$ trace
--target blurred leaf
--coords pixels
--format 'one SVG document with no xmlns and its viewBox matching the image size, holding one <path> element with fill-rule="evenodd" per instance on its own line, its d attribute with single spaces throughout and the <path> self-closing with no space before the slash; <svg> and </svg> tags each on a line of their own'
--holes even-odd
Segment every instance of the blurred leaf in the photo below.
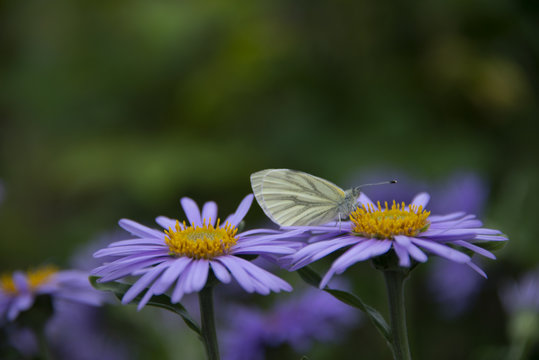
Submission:
<svg viewBox="0 0 539 360">
<path fill-rule="evenodd" d="M 474 243 L 474 244 L 484 249 L 492 252 L 501 250 L 502 249 L 507 245 L 507 241 L 484 241 L 486 242 Z"/>
<path fill-rule="evenodd" d="M 377 310 L 363 302 L 359 297 L 351 293 L 342 290 L 332 289 L 326 286 L 323 290 L 327 292 L 342 302 L 359 309 L 365 313 L 370 320 L 389 344 L 393 343 L 390 329 L 384 318 Z M 297 271 L 301 278 L 308 284 L 318 288 L 322 278 L 313 270 L 307 266 L 297 270 Z"/>
<path fill-rule="evenodd" d="M 181 316 L 184 321 L 189 328 L 201 336 L 201 330 L 197 323 L 192 319 L 188 312 L 180 303 L 172 304 L 170 298 L 166 295 L 154 295 L 147 304 L 148 305 L 165 309 L 173 312 Z M 91 276 L 89 278 L 91 285 L 98 290 L 112 292 L 120 300 L 129 289 L 130 285 L 118 282 L 110 282 L 100 283 L 96 281 L 100 278 L 99 277 Z M 133 303 L 137 303 L 142 299 L 142 295 L 138 295 L 133 301 Z"/>
</svg>

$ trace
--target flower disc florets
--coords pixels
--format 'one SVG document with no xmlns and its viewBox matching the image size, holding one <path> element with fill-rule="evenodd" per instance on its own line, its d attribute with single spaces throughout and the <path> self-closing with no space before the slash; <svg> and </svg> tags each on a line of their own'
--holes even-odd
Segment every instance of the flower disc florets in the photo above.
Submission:
<svg viewBox="0 0 539 360">
<path fill-rule="evenodd" d="M 219 218 L 215 227 L 212 225 L 211 218 L 206 225 L 206 220 L 204 219 L 202 226 L 191 225 L 188 228 L 184 220 L 183 227 L 176 221 L 175 229 L 164 230 L 166 235 L 165 239 L 165 243 L 169 246 L 170 254 L 180 257 L 184 256 L 196 259 L 212 259 L 218 256 L 228 254 L 231 247 L 235 245 L 237 241 L 236 233 L 238 231 L 236 227 L 227 222 L 221 227 Z"/>
<path fill-rule="evenodd" d="M 40 286 L 48 282 L 51 277 L 59 271 L 55 266 L 46 266 L 40 268 L 29 270 L 25 274 L 27 278 L 29 289 L 30 291 L 34 291 L 36 289 Z M 0 289 L 7 293 L 15 295 L 19 293 L 19 289 L 17 287 L 13 278 L 12 274 L 2 274 L 0 277 Z"/>
<path fill-rule="evenodd" d="M 389 203 L 385 202 L 385 208 L 382 208 L 380 202 L 377 202 L 377 208 L 371 204 L 363 205 L 350 214 L 350 218 L 354 225 L 353 232 L 366 238 L 387 239 L 392 239 L 396 235 L 415 236 L 428 228 L 429 224 L 428 217 L 431 213 L 425 210 L 420 206 L 410 205 L 407 207 L 404 202 L 397 204 L 394 200 L 391 208 L 387 208 Z"/>
</svg>

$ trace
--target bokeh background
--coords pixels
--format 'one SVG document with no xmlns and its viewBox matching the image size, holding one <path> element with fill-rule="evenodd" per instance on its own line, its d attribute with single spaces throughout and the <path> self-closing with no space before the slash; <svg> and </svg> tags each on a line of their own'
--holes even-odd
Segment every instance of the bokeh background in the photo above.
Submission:
<svg viewBox="0 0 539 360">
<path fill-rule="evenodd" d="M 443 199 L 476 199 L 476 209 L 487 226 L 500 229 L 512 239 L 495 260 L 482 262 L 490 277 L 479 282 L 476 301 L 458 316 L 439 305 L 428 284 L 436 262 L 420 266 L 407 285 L 412 352 L 417 359 L 496 358 L 511 341 L 508 327 L 510 316 L 498 297 L 502 285 L 536 268 L 539 258 L 539 232 L 536 203 L 539 198 L 538 136 L 539 2 L 532 0 L 430 0 L 419 3 L 396 1 L 157 1 L 9 0 L 0 2 L 0 270 L 9 271 L 51 262 L 67 268 L 84 247 L 116 231 L 118 218 L 128 217 L 150 225 L 156 215 L 181 216 L 178 199 L 187 195 L 199 201 L 217 200 L 222 214 L 232 212 L 243 196 L 250 192 L 249 174 L 265 168 L 295 168 L 323 177 L 345 187 L 372 180 L 404 179 L 391 189 L 407 200 L 423 188 L 433 192 L 433 204 L 443 208 Z M 152 309 L 136 313 L 132 308 L 112 308 L 107 311 L 111 325 L 139 358 L 197 359 L 203 351 L 196 337 L 177 325 L 177 336 L 151 322 Z M 313 359 L 334 358 L 335 354 L 355 354 L 362 359 L 387 359 L 391 355 L 370 324 L 363 322 L 355 328 L 338 331 L 339 342 L 318 343 L 303 353 Z M 352 287 L 370 303 L 385 311 L 383 280 L 368 264 L 360 264 L 346 275 Z M 302 356 L 286 345 L 267 350 L 266 358 L 297 359 Z M 257 205 L 246 217 L 248 227 L 269 225 Z M 472 178 L 477 190 L 462 193 L 454 186 L 460 173 Z M 243 302 L 267 308 L 274 298 L 249 297 Z M 282 271 L 278 274 L 301 287 L 299 276 Z M 365 189 L 374 198 L 386 190 Z"/>
</svg>

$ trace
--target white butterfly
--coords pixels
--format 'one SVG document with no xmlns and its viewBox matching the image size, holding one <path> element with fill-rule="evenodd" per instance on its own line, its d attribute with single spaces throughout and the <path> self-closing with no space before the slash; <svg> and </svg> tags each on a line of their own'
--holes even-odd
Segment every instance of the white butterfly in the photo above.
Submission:
<svg viewBox="0 0 539 360">
<path fill-rule="evenodd" d="M 336 219 L 340 221 L 346 219 L 356 207 L 356 203 L 360 193 L 360 187 L 355 187 L 346 191 L 327 180 L 299 171 L 287 169 L 268 169 L 251 174 L 251 183 L 254 194 L 259 204 L 265 213 L 272 221 L 281 226 L 303 226 L 324 224 Z"/>
</svg>

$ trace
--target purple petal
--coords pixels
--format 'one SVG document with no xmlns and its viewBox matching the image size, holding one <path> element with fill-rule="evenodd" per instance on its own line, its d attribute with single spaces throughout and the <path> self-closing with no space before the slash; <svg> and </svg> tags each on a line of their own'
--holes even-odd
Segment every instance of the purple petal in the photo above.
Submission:
<svg viewBox="0 0 539 360">
<path fill-rule="evenodd" d="M 458 245 L 471 250 L 481 255 L 491 259 L 496 259 L 495 255 L 489 251 L 485 249 L 468 242 L 464 241 L 456 241 L 452 244 Z"/>
<path fill-rule="evenodd" d="M 160 231 L 147 227 L 136 222 L 128 219 L 121 219 L 118 224 L 125 230 L 134 235 L 138 236 L 142 238 L 160 238 L 164 235 Z"/>
<path fill-rule="evenodd" d="M 467 255 L 444 245 L 432 241 L 417 239 L 419 238 L 411 238 L 412 242 L 417 245 L 437 255 L 459 263 L 465 263 L 470 261 L 470 257 Z"/>
<path fill-rule="evenodd" d="M 185 268 L 183 272 L 179 277 L 177 281 L 174 289 L 172 293 L 171 299 L 172 303 L 176 303 L 180 301 L 184 294 L 185 284 L 187 278 L 186 273 L 191 267 L 193 260 L 189 258 L 189 262 Z"/>
<path fill-rule="evenodd" d="M 160 275 L 164 269 L 170 265 L 171 261 L 167 261 L 160 264 L 156 266 L 149 271 L 136 281 L 124 295 L 122 299 L 122 303 L 126 304 L 130 302 L 153 281 L 156 277 Z"/>
<path fill-rule="evenodd" d="M 358 197 L 358 202 L 363 205 L 367 208 L 371 205 L 376 208 L 376 205 L 371 201 L 369 197 L 362 192 L 361 191 L 359 198 Z"/>
<path fill-rule="evenodd" d="M 488 278 L 485 272 L 475 264 L 471 261 L 466 263 L 466 265 L 467 265 L 483 277 L 486 278 Z"/>
<path fill-rule="evenodd" d="M 185 257 L 180 257 L 172 262 L 172 263 L 164 272 L 152 287 L 154 287 L 153 294 L 158 295 L 164 293 L 178 278 L 182 271 L 184 270 L 191 260 Z"/>
<path fill-rule="evenodd" d="M 175 228 L 177 221 L 176 219 L 172 219 L 164 216 L 160 216 L 155 219 L 156 223 L 163 227 L 165 229 L 175 229 Z M 183 224 L 180 223 L 180 226 L 183 230 Z"/>
<path fill-rule="evenodd" d="M 205 203 L 202 210 L 202 219 L 205 219 L 207 224 L 208 224 L 210 219 L 211 219 L 211 224 L 215 226 L 217 219 L 217 205 L 215 202 L 211 201 Z"/>
<path fill-rule="evenodd" d="M 184 272 L 184 276 L 188 277 L 185 279 L 184 293 L 199 292 L 204 286 L 206 284 L 209 267 L 209 261 L 204 259 L 200 259 L 196 260 L 193 260 L 189 269 Z"/>
<path fill-rule="evenodd" d="M 32 306 L 34 302 L 34 297 L 29 293 L 23 294 L 16 297 L 11 304 L 8 311 L 7 318 L 9 321 L 13 321 L 17 317 L 20 312 L 28 310 Z"/>
<path fill-rule="evenodd" d="M 222 256 L 216 259 L 223 264 L 230 272 L 232 276 L 233 276 L 243 289 L 249 293 L 255 292 L 255 286 L 251 278 L 248 274 L 240 265 L 237 257 L 229 256 Z"/>
<path fill-rule="evenodd" d="M 351 237 L 347 238 L 341 238 L 313 244 L 305 247 L 297 252 L 292 259 L 295 263 L 290 269 L 290 271 L 294 271 L 327 255 L 337 250 L 350 245 L 358 243 L 366 239 L 355 237 Z"/>
<path fill-rule="evenodd" d="M 406 248 L 400 245 L 399 243 L 395 242 L 394 244 L 393 242 L 393 247 L 399 259 L 399 266 L 405 267 L 409 267 L 411 264 L 410 257 L 408 252 Z"/>
<path fill-rule="evenodd" d="M 415 196 L 411 203 L 411 205 L 419 207 L 422 206 L 424 210 L 425 209 L 430 199 L 430 195 L 428 193 L 424 192 L 422 192 Z"/>
<path fill-rule="evenodd" d="M 246 247 L 235 246 L 232 252 L 234 254 L 258 254 L 262 253 L 271 254 L 291 254 L 295 252 L 295 250 L 289 247 L 284 246 L 266 245 L 256 245 L 254 246 L 244 246 Z"/>
<path fill-rule="evenodd" d="M 165 235 L 166 234 L 162 233 L 162 237 L 161 239 L 151 238 L 133 239 L 117 241 L 112 243 L 108 245 L 108 248 L 123 246 L 134 245 L 167 245 L 164 241 Z"/>
<path fill-rule="evenodd" d="M 18 292 L 26 292 L 30 291 L 30 286 L 28 280 L 28 279 L 24 273 L 20 271 L 15 271 L 12 277 L 15 287 L 16 288 Z"/>
<path fill-rule="evenodd" d="M 463 213 L 465 212 L 456 212 L 451 214 L 443 215 L 433 215 L 429 216 L 429 221 L 431 221 L 431 223 L 453 220 L 460 218 L 467 214 Z"/>
<path fill-rule="evenodd" d="M 248 273 L 266 287 L 270 289 L 275 292 L 279 292 L 281 290 L 291 291 L 292 287 L 285 281 L 265 270 L 255 265 L 250 262 L 243 259 L 239 259 L 242 266 Z"/>
<path fill-rule="evenodd" d="M 230 274 L 226 268 L 220 263 L 216 261 L 210 261 L 210 264 L 215 275 L 220 281 L 224 283 L 228 283 L 232 280 Z"/>
<path fill-rule="evenodd" d="M 202 226 L 202 223 L 200 211 L 195 201 L 187 197 L 183 197 L 180 201 L 187 218 L 193 227 L 194 226 L 198 226 L 198 227 Z"/>
<path fill-rule="evenodd" d="M 236 226 L 241 222 L 247 213 L 252 203 L 254 195 L 253 194 L 249 194 L 242 200 L 235 213 L 231 215 L 227 218 L 225 222 L 228 221 L 231 225 Z"/>
</svg>

